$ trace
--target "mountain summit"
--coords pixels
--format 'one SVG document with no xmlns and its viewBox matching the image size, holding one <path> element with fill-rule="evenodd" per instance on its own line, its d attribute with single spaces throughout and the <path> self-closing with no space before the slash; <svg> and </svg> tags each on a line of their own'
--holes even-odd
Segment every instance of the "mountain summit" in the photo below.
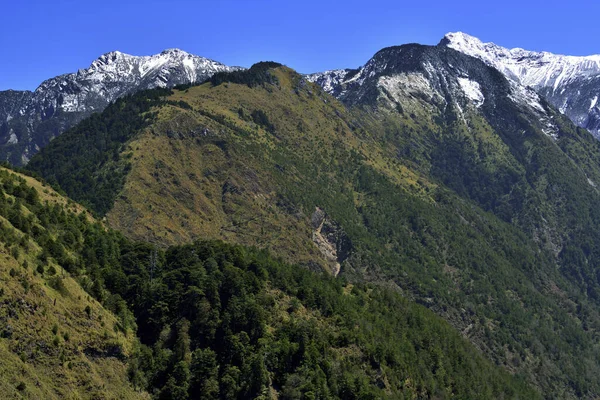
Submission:
<svg viewBox="0 0 600 400">
<path fill-rule="evenodd" d="M 235 71 L 240 67 L 230 67 L 216 61 L 190 54 L 180 49 L 167 49 L 158 54 L 147 56 L 135 56 L 116 51 L 104 54 L 90 64 L 88 68 L 55 77 L 44 81 L 34 92 L 24 91 L 0 91 L 0 158 L 16 164 L 23 164 L 53 138 L 94 112 L 100 112 L 111 102 L 122 96 L 141 90 L 159 87 L 169 87 L 202 81 L 218 72 Z"/>
<path fill-rule="evenodd" d="M 559 55 L 547 52 L 537 52 L 525 50 L 520 48 L 508 49 L 492 43 L 485 43 L 477 38 L 461 32 L 447 33 L 441 41 L 440 45 L 449 47 L 471 56 L 478 58 L 502 72 L 506 77 L 525 86 L 530 86 L 543 96 L 576 124 L 589 130 L 596 138 L 600 138 L 600 109 L 597 103 L 600 92 L 600 55 L 580 56 Z"/>
</svg>

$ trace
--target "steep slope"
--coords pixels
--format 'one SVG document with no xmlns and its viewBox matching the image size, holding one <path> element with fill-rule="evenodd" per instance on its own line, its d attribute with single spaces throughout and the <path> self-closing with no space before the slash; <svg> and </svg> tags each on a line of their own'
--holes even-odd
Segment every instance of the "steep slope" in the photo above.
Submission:
<svg viewBox="0 0 600 400">
<path fill-rule="evenodd" d="M 539 394 L 485 359 L 445 322 L 423 307 L 409 302 L 393 291 L 368 285 L 352 285 L 274 260 L 265 252 L 222 243 L 203 241 L 169 249 L 159 263 L 153 284 L 142 288 L 131 299 L 139 319 L 142 344 L 138 357 L 139 376 L 146 380 L 158 398 L 246 399 L 251 398 L 303 399 L 307 398 L 342 399 L 421 398 L 539 398 Z M 127 279 L 135 282 L 145 278 L 128 273 Z"/>
<path fill-rule="evenodd" d="M 541 246 L 554 255 L 562 275 L 576 287 L 577 297 L 586 296 L 596 308 L 598 284 L 595 268 L 598 259 L 596 226 L 600 223 L 596 185 L 599 160 L 597 143 L 586 131 L 575 128 L 562 116 L 533 91 L 506 79 L 495 70 L 474 59 L 447 48 L 409 45 L 383 49 L 364 66 L 342 81 L 337 91 L 338 97 L 348 104 L 363 110 L 364 120 L 372 119 L 374 129 L 382 124 L 387 127 L 383 138 L 391 153 L 413 161 L 416 168 L 435 177 L 462 196 L 470 199 L 521 229 Z M 547 271 L 553 268 L 551 263 L 538 265 Z"/>
<path fill-rule="evenodd" d="M 29 398 L 33 399 L 86 398 L 125 399 L 148 398 L 142 393 L 135 391 L 127 379 L 125 361 L 132 351 L 134 341 L 131 330 L 125 334 L 116 328 L 121 322 L 86 293 L 77 281 L 63 267 L 72 268 L 72 261 L 84 237 L 88 241 L 93 235 L 82 230 L 92 228 L 92 218 L 79 206 L 36 181 L 0 168 L 0 305 L 0 392 L 3 398 Z"/>
<path fill-rule="evenodd" d="M 600 109 L 597 104 L 600 93 L 600 55 L 583 56 L 574 56 L 558 55 L 547 52 L 534 52 L 518 48 L 509 49 L 490 43 L 483 43 L 479 39 L 460 32 L 446 34 L 440 44 L 449 47 L 480 59 L 504 73 L 506 77 L 523 85 L 532 87 L 542 95 L 553 105 L 572 120 L 577 125 L 587 129 L 600 139 Z"/>
<path fill-rule="evenodd" d="M 29 167 L 89 204 L 105 199 L 95 210 L 107 213 L 108 221 L 131 237 L 144 238 L 163 245 L 208 237 L 267 248 L 289 260 L 329 271 L 356 282 L 368 280 L 389 285 L 439 313 L 498 364 L 523 375 L 550 398 L 593 397 L 600 391 L 596 381 L 598 316 L 594 294 L 598 289 L 593 267 L 596 253 L 593 230 L 598 200 L 595 188 L 587 180 L 599 180 L 597 142 L 586 132 L 574 128 L 534 92 L 508 82 L 501 74 L 478 60 L 447 48 L 412 45 L 385 49 L 345 81 L 338 91 L 351 110 L 295 72 L 273 63 L 261 63 L 244 72 L 215 75 L 210 82 L 180 90 L 140 94 L 109 108 L 101 115 L 64 134 L 32 159 Z M 119 123 L 138 127 L 114 136 L 101 126 Z M 104 144 L 99 155 L 80 147 L 81 138 Z"/>
<path fill-rule="evenodd" d="M 44 81 L 34 92 L 22 91 L 0 91 L 0 159 L 7 160 L 14 165 L 24 165 L 31 156 L 52 139 L 94 112 L 102 111 L 107 105 L 122 96 L 141 90 L 159 87 L 171 87 L 181 84 L 200 82 L 218 72 L 235 70 L 240 68 L 227 66 L 218 62 L 190 54 L 178 49 L 169 49 L 153 56 L 133 56 L 116 51 L 105 54 L 96 59 L 87 69 L 81 69 L 77 72 L 61 75 Z"/>
<path fill-rule="evenodd" d="M 413 162 L 419 170 L 440 180 L 459 194 L 475 201 L 484 209 L 494 211 L 500 218 L 518 225 L 532 237 L 545 243 L 557 256 L 569 243 L 585 241 L 579 234 L 595 236 L 592 229 L 598 218 L 594 210 L 598 201 L 596 183 L 600 177 L 600 147 L 586 131 L 575 128 L 542 98 L 532 90 L 507 80 L 496 70 L 475 59 L 441 46 L 406 45 L 381 50 L 366 64 L 341 83 L 338 97 L 348 105 L 370 113 L 374 130 L 383 123 L 387 131 L 381 139 L 389 146 L 390 156 L 395 154 Z M 585 224 L 584 232 L 573 232 Z M 552 191 L 545 190 L 546 185 L 554 185 Z"/>
<path fill-rule="evenodd" d="M 84 398 L 97 399 L 162 398 L 244 399 L 249 398 L 411 398 L 418 397 L 519 398 L 539 398 L 538 393 L 489 362 L 438 316 L 390 291 L 366 285 L 352 286 L 275 260 L 264 252 L 216 242 L 202 242 L 161 251 L 146 243 L 132 243 L 95 222 L 85 210 L 34 179 L 0 169 L 0 286 L 0 392 L 3 398 Z M 132 340 L 135 332 L 141 342 Z"/>
</svg>

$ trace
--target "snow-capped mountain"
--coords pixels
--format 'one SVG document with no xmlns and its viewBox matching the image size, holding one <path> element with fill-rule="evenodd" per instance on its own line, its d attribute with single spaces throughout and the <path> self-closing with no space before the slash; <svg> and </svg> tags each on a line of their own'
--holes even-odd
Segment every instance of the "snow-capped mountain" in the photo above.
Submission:
<svg viewBox="0 0 600 400">
<path fill-rule="evenodd" d="M 320 86 L 327 92 L 337 97 L 340 94 L 335 91 L 341 88 L 343 82 L 348 79 L 348 76 L 352 73 L 358 70 L 344 69 L 337 70 L 330 70 L 306 75 L 307 80 L 316 83 Z"/>
<path fill-rule="evenodd" d="M 501 109 L 514 113 L 519 109 L 525 111 L 532 124 L 549 137 L 556 139 L 559 134 L 559 129 L 553 121 L 555 111 L 550 108 L 545 100 L 534 90 L 521 84 L 516 80 L 507 79 L 495 69 L 478 60 L 443 46 L 425 46 L 413 44 L 386 48 L 377 53 L 363 66 L 357 69 L 335 70 L 307 75 L 307 79 L 318 84 L 326 91 L 349 105 L 371 105 L 404 112 L 410 114 L 415 110 L 426 109 L 433 113 L 446 114 L 450 112 L 463 119 L 469 113 L 484 113 L 488 119 L 499 120 L 504 117 L 497 113 Z"/>
<path fill-rule="evenodd" d="M 508 49 L 492 43 L 485 43 L 474 37 L 461 32 L 446 34 L 440 44 L 480 59 L 499 70 L 507 77 L 513 81 L 533 88 L 543 96 L 576 124 L 589 130 L 600 139 L 600 110 L 598 102 L 600 94 L 600 55 L 582 56 L 575 56 L 559 55 L 547 52 L 540 52 L 528 51 L 520 48 Z"/>
<path fill-rule="evenodd" d="M 16 164 L 26 163 L 28 159 L 50 140 L 92 113 L 101 111 L 111 102 L 122 96 L 136 91 L 158 87 L 171 87 L 176 85 L 203 81 L 218 72 L 236 70 L 240 67 L 230 67 L 218 62 L 177 49 L 169 49 L 153 56 L 134 56 L 116 51 L 105 54 L 96 59 L 87 69 L 81 69 L 77 72 L 61 75 L 44 81 L 34 92 L 9 90 L 0 92 L 0 158 L 8 160 Z"/>
</svg>

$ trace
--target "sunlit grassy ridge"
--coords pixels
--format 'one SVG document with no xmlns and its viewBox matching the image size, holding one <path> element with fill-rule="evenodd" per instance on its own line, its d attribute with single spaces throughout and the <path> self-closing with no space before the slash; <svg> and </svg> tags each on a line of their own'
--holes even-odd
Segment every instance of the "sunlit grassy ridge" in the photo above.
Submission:
<svg viewBox="0 0 600 400">
<path fill-rule="evenodd" d="M 118 329 L 119 321 L 86 292 L 57 259 L 60 253 L 67 259 L 73 257 L 77 249 L 75 242 L 82 239 L 71 235 L 79 228 L 65 226 L 63 221 L 79 221 L 82 227 L 92 223 L 91 218 L 83 208 L 29 177 L 19 175 L 2 168 L 0 172 L 1 197 L 0 230 L 0 373 L 0 391 L 2 398 L 61 399 L 97 398 L 116 399 L 145 398 L 141 393 L 134 391 L 127 378 L 125 361 L 131 353 L 134 338 L 132 330 L 125 334 Z M 69 249 L 62 247 L 67 241 L 74 246 Z M 58 246 L 62 249 L 49 253 Z"/>
<path fill-rule="evenodd" d="M 273 72 L 279 85 L 251 88 L 244 84 L 225 83 L 216 87 L 209 83 L 176 92 L 167 99 L 172 103 L 159 109 L 155 121 L 130 143 L 124 153 L 132 166 L 120 198 L 107 216 L 111 224 L 134 237 L 169 243 L 180 243 L 199 237 L 219 238 L 269 248 L 296 261 L 305 262 L 321 258 L 311 239 L 310 217 L 314 209 L 307 208 L 295 210 L 285 209 L 286 198 L 282 198 L 281 185 L 310 185 L 310 180 L 335 180 L 338 169 L 357 167 L 346 161 L 351 157 L 364 158 L 366 163 L 384 171 L 398 184 L 413 192 L 423 191 L 423 198 L 428 196 L 423 187 L 433 186 L 398 162 L 385 158 L 378 144 L 358 138 L 349 126 L 353 117 L 334 99 L 324 94 L 290 70 L 283 69 Z M 261 124 L 261 115 L 269 116 Z"/>
</svg>

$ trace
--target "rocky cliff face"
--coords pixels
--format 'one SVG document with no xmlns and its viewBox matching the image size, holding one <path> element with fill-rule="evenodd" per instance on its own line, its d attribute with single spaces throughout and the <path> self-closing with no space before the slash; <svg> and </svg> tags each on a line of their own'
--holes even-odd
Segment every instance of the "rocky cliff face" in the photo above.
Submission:
<svg viewBox="0 0 600 400">
<path fill-rule="evenodd" d="M 496 121 L 499 129 L 503 130 L 508 129 L 506 116 L 514 115 L 514 111 L 519 109 L 529 116 L 530 122 L 538 127 L 547 135 L 556 139 L 559 130 L 554 122 L 554 111 L 549 108 L 545 99 L 534 90 L 515 81 L 506 79 L 496 70 L 475 59 L 452 49 L 442 46 L 425 46 L 413 44 L 386 48 L 380 51 L 363 66 L 356 70 L 337 70 L 308 76 L 309 80 L 321 85 L 325 90 L 351 106 L 358 105 L 379 106 L 409 114 L 416 110 L 429 109 L 450 118 L 465 118 L 468 113 L 484 114 L 486 118 Z"/>
<path fill-rule="evenodd" d="M 0 159 L 19 165 L 27 163 L 30 157 L 53 138 L 94 112 L 100 112 L 111 102 L 122 96 L 141 90 L 159 87 L 171 87 L 176 85 L 203 81 L 218 72 L 235 70 L 239 67 L 230 67 L 215 61 L 193 55 L 177 49 L 170 49 L 151 56 L 134 56 L 115 51 L 103 55 L 93 62 L 88 68 L 46 80 L 33 92 L 27 91 L 0 91 Z"/>
<path fill-rule="evenodd" d="M 341 269 L 341 263 L 347 259 L 350 254 L 352 246 L 351 241 L 338 223 L 330 218 L 323 210 L 317 207 L 311 217 L 311 222 L 313 230 L 313 242 L 316 244 L 320 251 L 330 263 L 332 274 L 337 277 Z"/>
<path fill-rule="evenodd" d="M 463 33 L 447 33 L 440 44 L 454 49 L 482 60 L 487 64 L 496 68 L 512 81 L 535 89 L 553 105 L 566 115 L 576 124 L 589 130 L 596 138 L 600 138 L 600 124 L 598 102 L 600 91 L 600 55 L 594 55 L 585 57 L 558 55 L 547 52 L 534 52 L 518 48 L 508 49 L 492 43 L 483 43 L 478 39 Z"/>
</svg>

